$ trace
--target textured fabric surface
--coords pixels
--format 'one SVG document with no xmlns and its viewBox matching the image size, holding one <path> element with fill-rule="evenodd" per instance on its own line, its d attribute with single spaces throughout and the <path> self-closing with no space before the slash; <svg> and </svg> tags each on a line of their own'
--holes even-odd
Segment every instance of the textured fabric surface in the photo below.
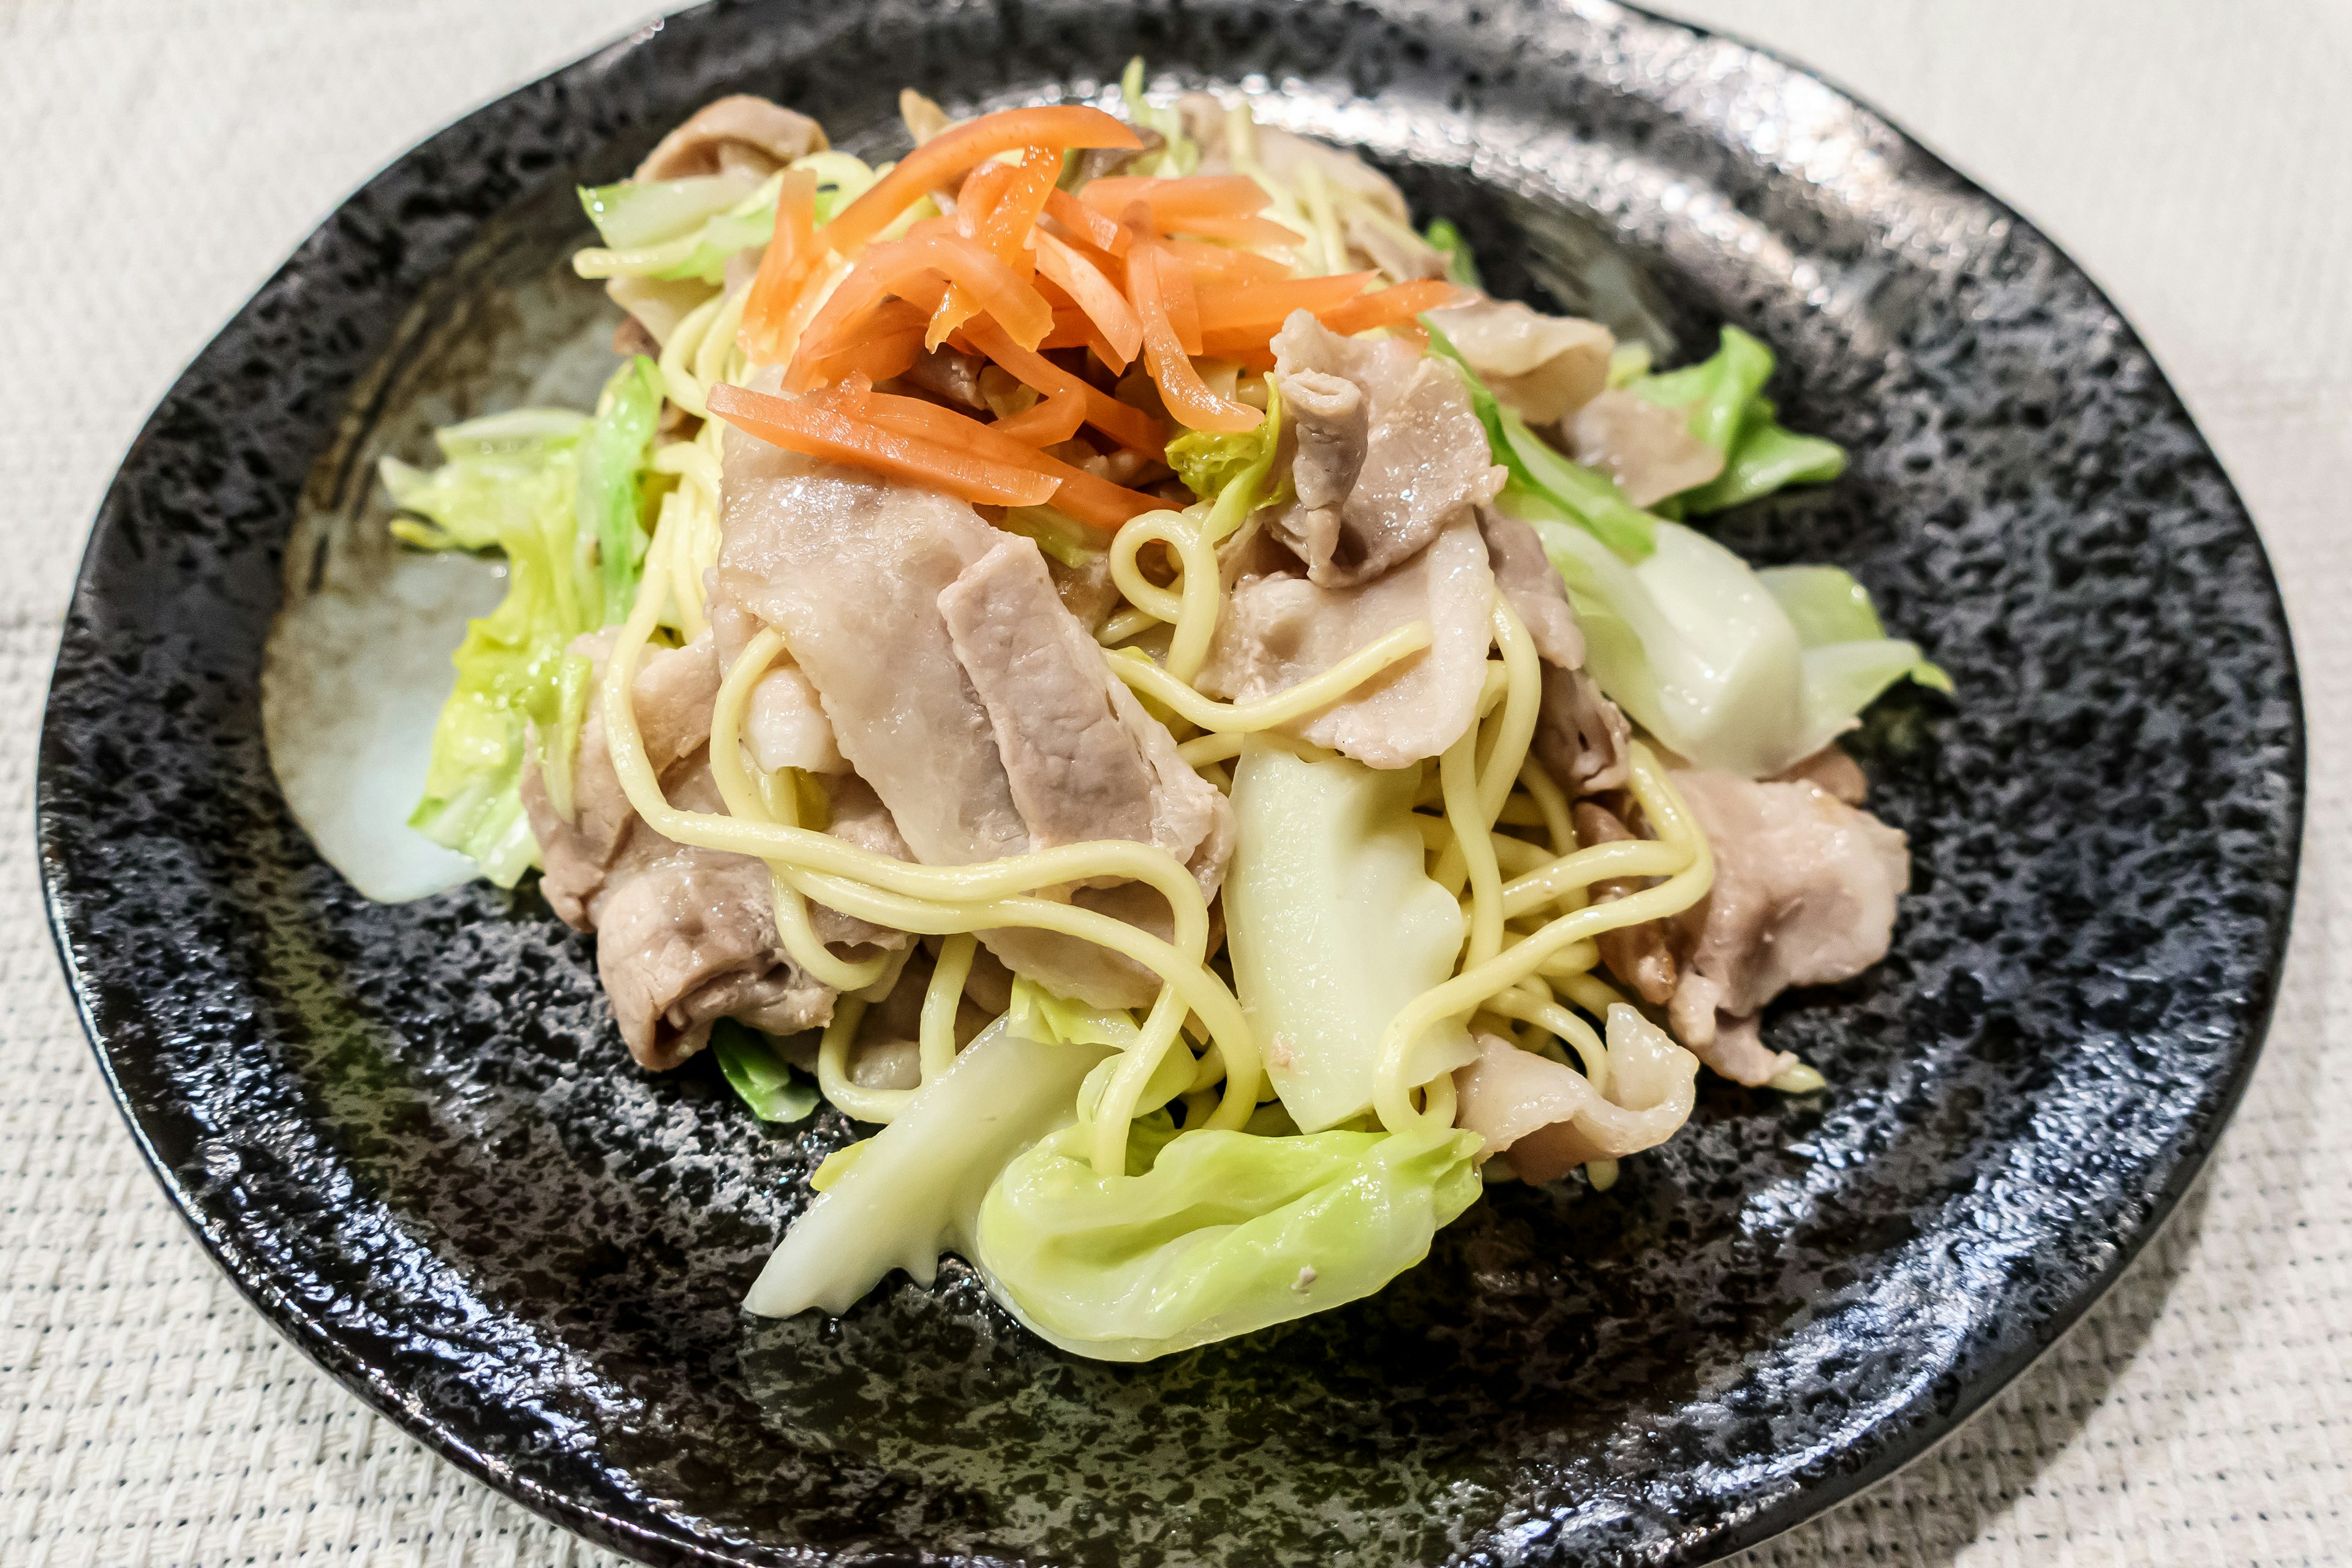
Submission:
<svg viewBox="0 0 2352 1568">
<path fill-rule="evenodd" d="M 2352 963 L 2343 955 L 2352 715 L 2335 681 L 2352 661 L 2352 632 L 2331 598 L 2352 588 L 2352 553 L 2332 483 L 2352 459 L 2352 308 L 2340 258 L 2352 249 L 2352 108 L 2337 89 L 2352 61 L 2352 6 L 2289 0 L 2225 13 L 2185 0 L 1954 5 L 1886 0 L 1683 1 L 1675 12 L 1776 47 L 1872 100 L 2053 233 L 2118 298 L 2179 387 L 2252 506 L 2284 581 L 2305 674 L 2313 752 L 2305 879 L 2286 984 L 2264 1060 L 2206 1179 L 2118 1289 L 1993 1405 L 1908 1473 L 1751 1557 L 1761 1563 L 2297 1563 L 2352 1562 L 2352 1074 L 2336 1043 L 2352 1030 Z M 311 1370 L 215 1273 L 148 1177 L 80 1038 L 40 916 L 29 827 L 32 754 L 47 668 L 87 521 L 122 449 L 179 367 L 343 192 L 448 118 L 636 23 L 639 0 L 551 0 L 494 7 L 456 0 L 80 0 L 69 5 L 0 0 L 0 258 L 21 362 L 0 383 L 0 461 L 9 557 L 0 585 L 0 1045 L 16 1067 L 0 1093 L 0 1563 L 602 1563 L 613 1562 L 457 1474 Z"/>
</svg>

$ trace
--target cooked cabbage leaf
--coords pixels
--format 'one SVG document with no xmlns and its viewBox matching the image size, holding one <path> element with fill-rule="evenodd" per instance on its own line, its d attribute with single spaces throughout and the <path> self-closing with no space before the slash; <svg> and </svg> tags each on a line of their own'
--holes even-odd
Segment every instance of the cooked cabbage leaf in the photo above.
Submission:
<svg viewBox="0 0 2352 1568">
<path fill-rule="evenodd" d="M 999 1019 L 962 1050 L 948 1071 L 916 1092 L 896 1119 L 863 1145 L 859 1153 L 793 1223 L 745 1300 L 747 1310 L 777 1318 L 816 1307 L 835 1314 L 845 1311 L 895 1268 L 929 1285 L 943 1247 L 971 1251 L 970 1238 L 982 1195 L 1014 1153 L 1069 1120 L 1080 1083 L 1103 1056 L 1097 1047 L 1055 1045 L 1024 1038 Z"/>
<path fill-rule="evenodd" d="M 1441 217 L 1431 221 L 1424 232 L 1426 241 L 1446 258 L 1448 280 L 1470 288 L 1483 288 L 1482 279 L 1470 246 L 1456 226 L 1447 219 Z"/>
<path fill-rule="evenodd" d="M 761 1121 L 786 1122 L 801 1121 L 814 1112 L 819 1098 L 814 1083 L 795 1073 L 763 1037 L 734 1019 L 721 1019 L 713 1026 L 709 1044 L 726 1081 Z"/>
<path fill-rule="evenodd" d="M 639 249 L 698 232 L 708 220 L 735 207 L 759 190 L 762 181 L 747 170 L 730 170 L 709 175 L 663 181 L 631 181 L 577 190 L 581 205 L 608 247 L 616 250 Z"/>
<path fill-rule="evenodd" d="M 1776 406 L 1760 393 L 1775 368 L 1774 355 L 1760 341 L 1735 327 L 1723 328 L 1718 351 L 1706 360 L 1672 372 L 1639 377 L 1627 384 L 1627 391 L 1665 408 L 1688 408 L 1692 435 L 1725 453 L 1725 468 L 1714 480 L 1674 499 L 1685 514 L 1701 515 L 1754 500 L 1790 484 L 1827 482 L 1843 471 L 1847 455 L 1832 442 L 1793 433 L 1778 424 Z"/>
<path fill-rule="evenodd" d="M 634 600 L 647 546 L 644 479 L 664 396 L 664 381 L 654 360 L 639 354 L 615 373 L 603 390 L 594 421 L 581 444 L 576 499 L 579 530 L 578 549 L 593 545 L 598 567 L 597 624 L 614 624 L 625 618 Z"/>
<path fill-rule="evenodd" d="M 1175 1134 L 1141 1173 L 1102 1178 L 1090 1164 L 1086 1130 L 1076 1125 L 1050 1135 L 1006 1165 L 980 1205 L 975 1260 L 999 1300 L 1034 1331 L 1072 1352 L 1111 1361 L 1145 1361 L 1369 1297 L 1425 1257 L 1434 1233 L 1465 1211 L 1482 1191 L 1472 1160 L 1480 1140 L 1451 1130 L 1398 1134 L 1339 1130 L 1283 1138 L 1208 1129 Z"/>
<path fill-rule="evenodd" d="M 468 854 L 498 885 L 510 887 L 539 856 L 519 794 L 526 747 L 536 734 L 551 770 L 565 777 L 585 700 L 587 665 L 567 652 L 573 638 L 626 613 L 641 573 L 645 545 L 643 477 L 662 395 L 654 363 L 639 355 L 612 378 L 593 418 L 557 410 L 522 410 L 448 427 L 436 437 L 447 461 L 429 474 L 389 458 L 381 470 L 394 504 L 425 521 L 396 520 L 393 531 L 421 549 L 500 550 L 508 562 L 509 589 L 492 614 L 472 622 L 453 658 L 457 680 L 436 724 L 425 792 L 409 823 L 436 842 Z"/>
<path fill-rule="evenodd" d="M 1209 524 L 1211 540 L 1220 540 L 1234 531 L 1253 510 L 1283 500 L 1291 491 L 1287 470 L 1275 478 L 1285 416 L 1278 388 L 1270 375 L 1264 382 L 1267 402 L 1266 417 L 1248 432 L 1224 433 L 1186 429 L 1168 441 L 1166 462 L 1202 502 L 1213 503 Z"/>
<path fill-rule="evenodd" d="M 1129 174 L 1169 178 L 1191 175 L 1198 169 L 1201 158 L 1200 147 L 1184 131 L 1181 115 L 1173 106 L 1159 107 L 1149 103 L 1145 93 L 1146 71 L 1144 59 L 1139 55 L 1131 59 L 1122 75 L 1118 94 L 1131 123 L 1157 132 L 1165 142 L 1158 153 L 1136 159 L 1126 171 Z"/>
<path fill-rule="evenodd" d="M 1501 404 L 1440 328 L 1424 314 L 1421 322 L 1429 333 L 1433 352 L 1452 362 L 1468 385 L 1475 412 L 1487 431 L 1494 459 L 1510 472 L 1500 503 L 1505 510 L 1531 521 L 1539 518 L 1580 526 L 1628 561 L 1639 561 L 1654 548 L 1654 517 L 1633 506 L 1609 476 L 1575 463 L 1536 436 L 1517 411 Z"/>
<path fill-rule="evenodd" d="M 1347 757 L 1308 762 L 1280 746 L 1252 737 L 1234 765 L 1232 796 L 1238 838 L 1223 895 L 1236 993 L 1264 1046 L 1270 1079 L 1298 1126 L 1313 1132 L 1370 1109 L 1381 1036 L 1402 1006 L 1451 975 L 1466 929 L 1458 901 L 1425 874 L 1423 843 L 1410 816 L 1420 770 L 1374 770 Z M 1467 1029 L 1457 1018 L 1436 1026 L 1416 1044 L 1410 1081 L 1423 1082 L 1476 1057 Z"/>
<path fill-rule="evenodd" d="M 728 261 L 743 249 L 764 246 L 772 235 L 782 175 L 772 175 L 733 203 L 687 216 L 696 200 L 716 200 L 722 191 L 714 185 L 665 201 L 663 185 L 698 185 L 698 180 L 609 186 L 581 192 L 583 202 L 608 238 L 607 247 L 583 247 L 572 258 L 574 274 L 586 279 L 623 277 L 723 283 Z M 624 245 L 613 240 L 604 224 L 617 218 L 621 233 L 652 233 L 685 216 L 686 226 L 662 238 Z"/>
<path fill-rule="evenodd" d="M 1622 562 L 1582 531 L 1539 520 L 1533 523 L 1566 584 L 1587 637 L 1587 664 L 1604 690 L 1649 732 L 1695 764 L 1758 778 L 1779 773 L 1853 726 L 1859 712 L 1895 681 L 1907 677 L 1948 692 L 1950 682 L 1911 642 L 1885 638 L 1858 584 L 1834 568 L 1793 568 L 1759 574 L 1724 547 L 1680 523 L 1660 522 L 1655 553 L 1636 566 Z"/>
<path fill-rule="evenodd" d="M 1024 976 L 1014 975 L 1010 1005 L 1004 1022 L 1009 1029 L 1024 1037 L 1051 1044 L 1106 1046 L 1122 1051 L 1135 1043 L 1140 1033 L 1130 1014 L 1121 1010 L 1097 1009 L 1053 992 Z"/>
</svg>

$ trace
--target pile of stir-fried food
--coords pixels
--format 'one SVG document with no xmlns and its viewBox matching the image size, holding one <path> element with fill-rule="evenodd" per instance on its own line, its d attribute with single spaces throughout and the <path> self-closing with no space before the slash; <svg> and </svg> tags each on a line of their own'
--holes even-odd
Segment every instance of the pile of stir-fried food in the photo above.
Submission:
<svg viewBox="0 0 2352 1568">
<path fill-rule="evenodd" d="M 1451 225 L 1416 228 L 1398 189 L 1370 165 L 1202 94 L 1148 102 L 1138 65 L 1106 104 L 1021 108 L 956 122 L 911 91 L 902 102 L 915 150 L 880 168 L 835 150 L 814 121 L 753 97 L 714 101 L 663 140 L 629 182 L 582 193 L 604 243 L 574 259 L 625 310 L 621 364 L 593 413 L 524 408 L 442 430 L 438 467 L 384 466 L 408 544 L 504 552 L 506 599 L 467 635 L 414 825 L 509 886 L 534 866 L 554 912 L 585 932 L 630 1054 L 659 1071 L 709 1048 L 759 1116 L 792 1121 L 826 1100 L 869 1132 L 833 1155 L 748 1302 L 754 1312 L 843 1311 L 896 1267 L 929 1282 L 943 1247 L 965 1254 L 1022 1322 L 1080 1354 L 1139 1360 L 1319 1310 L 1379 1290 L 1495 1180 L 1613 1182 L 1618 1162 L 1664 1142 L 1691 1113 L 1697 1069 L 1801 1093 L 1822 1076 L 1759 1037 L 1759 1014 L 1784 988 L 1848 979 L 1883 957 L 1908 870 L 1905 837 L 1862 809 L 1865 780 L 1834 739 L 1893 681 L 1943 679 L 1833 566 L 1754 570 L 1685 521 L 1839 472 L 1843 454 L 1777 423 L 1764 345 L 1729 328 L 1712 358 L 1663 374 L 1601 326 L 1489 298 Z"/>
</svg>

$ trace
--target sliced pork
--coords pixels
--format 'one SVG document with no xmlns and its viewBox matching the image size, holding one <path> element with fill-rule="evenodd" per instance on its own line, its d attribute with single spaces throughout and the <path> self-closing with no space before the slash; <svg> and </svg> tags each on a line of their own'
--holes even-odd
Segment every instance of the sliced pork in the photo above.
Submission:
<svg viewBox="0 0 2352 1568">
<path fill-rule="evenodd" d="M 1349 249 L 1370 259 L 1375 268 L 1394 283 L 1447 276 L 1448 258 L 1405 225 L 1360 207 L 1349 213 L 1341 226 Z"/>
<path fill-rule="evenodd" d="M 799 668 L 815 687 L 842 755 L 885 803 L 918 859 L 934 865 L 967 864 L 1025 852 L 1030 837 L 1013 799 L 987 712 L 971 689 L 938 607 L 939 596 L 1003 537 L 962 502 L 940 493 L 799 458 L 730 430 L 724 450 L 722 546 L 712 596 L 781 631 Z"/>
<path fill-rule="evenodd" d="M 1668 497 L 1709 482 L 1721 474 L 1724 454 L 1690 433 L 1687 410 L 1663 408 L 1622 389 L 1610 389 L 1593 396 L 1559 426 L 1566 448 L 1577 462 L 1609 474 L 1633 506 L 1647 508 Z"/>
<path fill-rule="evenodd" d="M 1269 527 L 1302 558 L 1309 579 L 1322 587 L 1343 587 L 1374 579 L 1423 548 L 1449 523 L 1494 498 L 1507 473 L 1492 462 L 1486 437 L 1461 379 L 1446 365 L 1396 340 L 1360 340 L 1338 336 L 1303 310 L 1295 312 L 1272 342 L 1277 358 L 1274 377 L 1289 411 L 1297 447 L 1291 473 L 1297 499 L 1269 512 Z"/>
<path fill-rule="evenodd" d="M 826 135 L 815 121 L 754 95 L 737 94 L 720 98 L 707 105 L 666 135 L 639 165 L 633 178 L 639 181 L 662 181 L 709 175 L 740 168 L 763 178 L 778 169 L 828 146 Z"/>
<path fill-rule="evenodd" d="M 1587 405 L 1604 390 L 1614 339 L 1606 328 L 1586 320 L 1542 315 L 1522 303 L 1485 298 L 1430 311 L 1429 317 L 1499 400 L 1518 412 L 1531 426 L 1549 426 Z"/>
<path fill-rule="evenodd" d="M 1037 849 L 1109 837 L 1155 844 L 1182 862 L 1210 838 L 1228 809 L 1219 793 L 1183 761 L 1165 726 L 1150 719 L 1123 683 L 1111 675 L 1097 643 L 1063 605 L 1036 546 L 1026 539 L 1008 535 L 939 596 L 954 650 L 992 726 L 1014 800 Z"/>
<path fill-rule="evenodd" d="M 1456 1071 L 1457 1125 L 1485 1139 L 1484 1156 L 1506 1156 L 1510 1171 L 1526 1183 L 1547 1183 L 1590 1161 L 1619 1159 L 1664 1142 L 1686 1121 L 1693 1107 L 1697 1060 L 1630 1006 L 1612 1005 L 1605 1025 L 1609 1076 L 1605 1095 L 1583 1074 L 1491 1035 L 1478 1036 L 1478 1059 Z"/>
<path fill-rule="evenodd" d="M 1066 843 L 1123 837 L 1157 845 L 1185 864 L 1213 897 L 1232 848 L 1231 814 L 1222 796 L 1177 756 L 1172 740 L 1112 675 L 1091 635 L 1066 609 L 1034 542 L 994 530 L 965 503 L 927 489 L 796 457 L 730 431 L 725 450 L 721 555 L 714 579 L 714 620 L 741 611 L 780 629 L 819 700 L 841 753 L 880 799 L 916 858 L 931 865 L 966 865 Z M 998 957 L 1054 990 L 1100 1006 L 1141 1006 L 1157 992 L 1157 978 L 1110 952 L 1057 934 L 1020 929 L 982 933 Z M 1121 887 L 1076 891 L 1076 900 L 1166 931 L 1165 900 Z"/>
<path fill-rule="evenodd" d="M 1480 513 L 1480 523 L 1496 584 L 1528 631 L 1540 658 L 1548 665 L 1565 670 L 1581 669 L 1584 661 L 1585 641 L 1559 575 L 1552 565 L 1532 528 L 1523 521 L 1487 508 Z"/>
<path fill-rule="evenodd" d="M 1755 782 L 1719 773 L 1690 770 L 1673 778 L 1713 849 L 1717 873 L 1708 897 L 1678 918 L 1682 975 L 1668 1011 L 1675 1035 L 1715 1070 L 1746 1084 L 1763 1084 L 1796 1063 L 1795 1057 L 1762 1047 L 1756 1017 L 1785 988 L 1849 980 L 1886 956 L 1899 896 L 1908 886 L 1909 865 L 1906 836 L 1809 782 Z"/>
<path fill-rule="evenodd" d="M 759 859 L 677 844 L 648 827 L 631 806 L 614 770 L 597 703 L 590 703 L 572 766 L 572 815 L 559 813 L 537 768 L 527 769 L 520 792 L 545 864 L 541 887 L 555 913 L 577 929 L 596 933 L 598 969 L 631 1055 L 648 1069 L 666 1070 L 702 1047 L 713 1020 L 732 1016 L 778 1034 L 810 1028 L 830 1019 L 835 994 L 791 963 L 776 936 L 770 871 Z M 713 637 L 709 634 L 680 649 L 648 648 L 633 689 L 645 751 L 671 804 L 686 811 L 724 812 L 708 756 L 709 721 L 720 675 Z M 856 779 L 832 780 L 832 830 L 839 837 L 885 853 L 906 854 L 877 802 Z M 850 951 L 905 946 L 906 935 L 812 904 L 812 928 L 820 940 Z M 601 670 L 612 636 L 603 631 L 573 645 Z"/>
<path fill-rule="evenodd" d="M 1654 920 L 1604 932 L 1596 939 L 1597 950 L 1612 974 L 1651 1005 L 1664 1006 L 1674 997 L 1679 983 L 1679 970 L 1665 921 Z M 1613 812 L 1596 801 L 1580 800 L 1573 806 L 1573 823 L 1580 847 L 1640 837 Z M 1593 884 L 1591 900 L 1597 905 L 1622 899 L 1650 885 L 1640 879 L 1611 879 Z"/>
<path fill-rule="evenodd" d="M 771 772 L 790 768 L 827 775 L 848 773 L 848 764 L 838 750 L 812 682 L 796 666 L 782 661 L 764 673 L 751 690 L 741 724 L 741 738 L 752 760 L 762 769 Z"/>
<path fill-rule="evenodd" d="M 1487 508 L 1479 514 L 1496 582 L 1527 627 L 1543 662 L 1542 699 L 1532 752 L 1557 784 L 1574 796 L 1622 786 L 1629 773 L 1630 727 L 1618 706 L 1604 696 L 1583 665 L 1584 640 L 1561 580 L 1530 526 L 1524 521 Z"/>
<path fill-rule="evenodd" d="M 1343 588 L 1327 588 L 1291 570 L 1247 570 L 1234 584 L 1197 685 L 1207 693 L 1238 702 L 1269 697 L 1320 673 L 1383 635 L 1418 621 L 1432 624 L 1431 647 L 1391 666 L 1344 699 L 1285 729 L 1378 768 L 1399 768 L 1439 754 L 1475 722 L 1489 641 L 1494 578 L 1475 514 L 1464 512 L 1425 549 L 1376 580 Z"/>
<path fill-rule="evenodd" d="M 1814 784 L 1848 805 L 1861 806 L 1867 797 L 1868 781 L 1862 769 L 1834 740 L 1820 750 L 1776 775 L 1779 782 L 1807 782 Z"/>
<path fill-rule="evenodd" d="M 758 859 L 676 844 L 634 820 L 622 847 L 584 910 L 597 936 L 598 970 L 625 1041 L 635 1060 L 651 1070 L 666 1070 L 703 1047 L 715 1019 L 732 1016 L 779 1036 L 809 1029 L 830 1019 L 835 993 L 800 970 L 783 952 L 777 939 L 769 869 Z M 703 751 L 664 774 L 665 793 L 682 809 L 715 812 L 724 810 Z M 551 870 L 558 853 L 546 850 Z"/>
</svg>

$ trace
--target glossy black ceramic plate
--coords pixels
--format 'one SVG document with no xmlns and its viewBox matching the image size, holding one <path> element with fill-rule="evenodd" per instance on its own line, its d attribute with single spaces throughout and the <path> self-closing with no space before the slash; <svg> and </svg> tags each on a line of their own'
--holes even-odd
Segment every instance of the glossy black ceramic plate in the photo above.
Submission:
<svg viewBox="0 0 2352 1568">
<path fill-rule="evenodd" d="M 1600 5 L 1054 1 L 852 5 L 807 1 L 691 12 L 510 95 L 405 155 L 333 215 L 161 404 L 104 503 L 63 641 L 41 752 L 39 833 L 53 921 L 97 1049 L 165 1187 L 250 1300 L 323 1367 L 465 1468 L 564 1524 L 652 1562 L 800 1563 L 961 1558 L 1085 1564 L 1699 1562 L 1773 1534 L 1916 1457 L 2019 1371 L 2113 1279 L 2194 1175 L 2244 1083 L 2271 1007 L 2292 901 L 2304 774 L 2296 678 L 2273 581 L 2241 502 L 2135 336 L 2082 273 L 2034 230 L 1848 98 L 1749 49 Z M 1891 958 L 1859 982 L 1783 1005 L 1767 1029 L 1827 1071 L 1828 1091 L 1790 1100 L 1709 1080 L 1685 1134 L 1630 1163 L 1614 1190 L 1497 1188 L 1378 1299 L 1297 1325 L 1139 1367 L 1072 1360 L 1018 1331 L 959 1265 L 928 1290 L 898 1279 L 840 1321 L 753 1321 L 736 1304 L 845 1124 L 830 1111 L 797 1134 L 755 1126 L 704 1060 L 657 1079 L 628 1065 L 578 939 L 532 896 L 474 887 L 393 909 L 366 904 L 314 855 L 273 783 L 257 716 L 263 642 L 284 594 L 380 520 L 372 458 L 417 451 L 431 423 L 562 382 L 610 318 L 561 261 L 585 232 L 570 187 L 619 176 L 666 127 L 716 93 L 749 89 L 817 114 L 856 150 L 892 151 L 896 92 L 909 81 L 960 109 L 1097 89 L 1135 52 L 1178 81 L 1258 91 L 1265 117 L 1363 146 L 1470 236 L 1498 289 L 1594 315 L 1687 359 L 1733 321 L 1776 345 L 1784 419 L 1853 449 L 1844 479 L 1719 520 L 1718 534 L 1759 562 L 1842 562 L 1958 681 L 1958 702 L 1905 693 L 1881 703 L 1854 743 L 1916 859 Z"/>
</svg>

